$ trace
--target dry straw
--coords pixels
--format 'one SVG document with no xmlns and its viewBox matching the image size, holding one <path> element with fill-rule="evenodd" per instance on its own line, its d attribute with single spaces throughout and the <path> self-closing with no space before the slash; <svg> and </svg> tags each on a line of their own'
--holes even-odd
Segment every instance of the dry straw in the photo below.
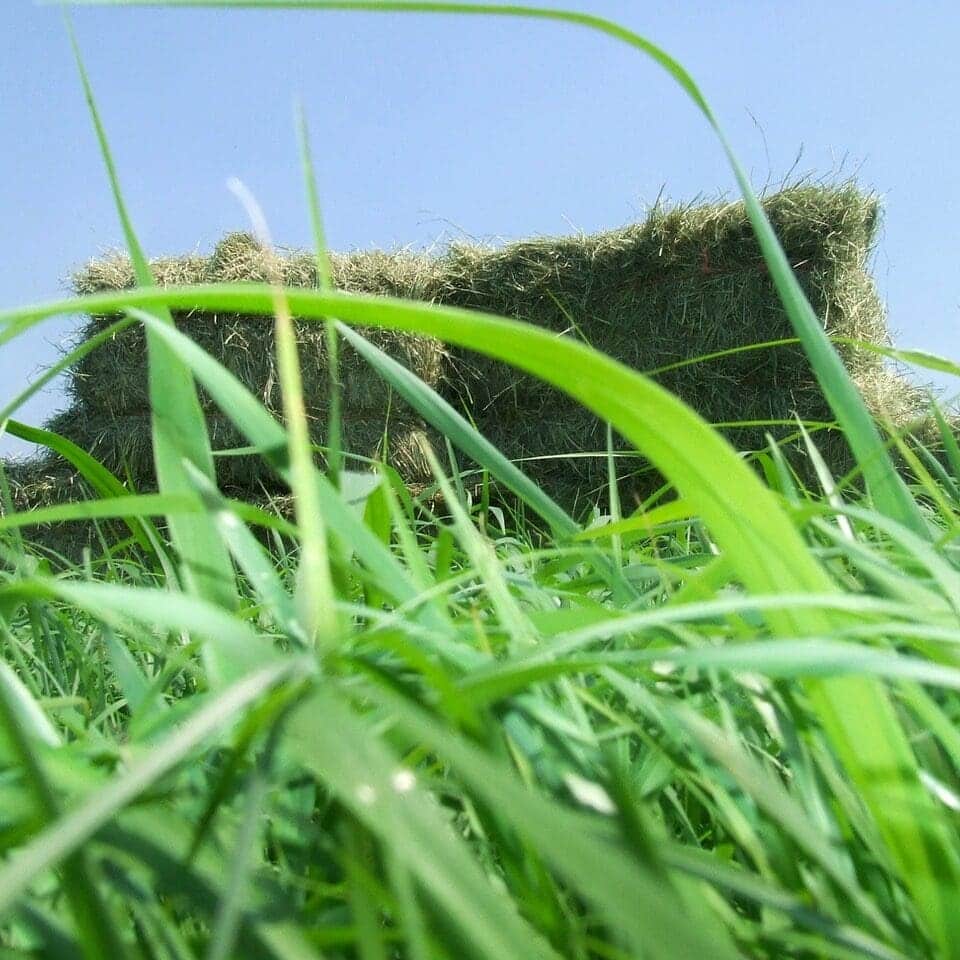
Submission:
<svg viewBox="0 0 960 960">
<path fill-rule="evenodd" d="M 520 318 L 584 341 L 642 371 L 664 370 L 656 379 L 714 423 L 805 420 L 820 424 L 834 420 L 800 347 L 793 344 L 677 367 L 690 359 L 750 345 L 791 338 L 794 334 L 772 285 L 742 202 L 655 208 L 643 223 L 591 236 L 525 241 L 498 249 L 456 245 L 448 254 L 441 301 Z M 765 199 L 765 208 L 817 314 L 833 336 L 886 344 L 890 342 L 883 309 L 867 269 L 880 211 L 877 199 L 848 184 L 833 187 L 797 186 Z M 461 388 L 481 429 L 512 456 L 603 451 L 606 430 L 554 389 L 484 358 L 459 356 Z M 925 398 L 873 354 L 841 347 L 844 359 L 874 412 L 902 425 L 917 416 Z M 565 470 L 550 460 L 530 470 L 566 499 L 603 484 L 606 462 L 595 456 Z M 795 427 L 767 424 L 727 431 L 740 450 L 761 448 L 767 431 L 780 438 L 795 432 Z M 846 446 L 836 433 L 817 435 L 829 463 L 839 472 L 850 466 Z M 646 473 L 624 493 L 640 497 L 652 488 Z"/>
<path fill-rule="evenodd" d="M 52 419 L 48 426 L 55 432 L 68 437 L 120 477 L 132 477 L 139 488 L 148 488 L 152 484 L 153 462 L 150 415 L 138 413 L 128 416 L 99 415 L 74 407 Z M 423 431 L 417 424 L 399 417 L 393 422 L 383 412 L 369 416 L 346 416 L 343 420 L 343 447 L 354 455 L 352 466 L 358 469 L 366 468 L 365 460 L 386 459 L 410 480 L 422 482 L 430 475 L 420 442 Z M 221 488 L 228 494 L 242 496 L 261 488 L 275 489 L 277 481 L 266 461 L 254 452 L 249 443 L 226 417 L 211 412 L 206 418 Z M 315 421 L 314 440 L 322 455 L 324 436 L 323 424 Z"/>
<path fill-rule="evenodd" d="M 800 347 L 793 343 L 690 364 L 692 358 L 793 336 L 769 277 L 742 202 L 718 202 L 674 207 L 657 205 L 642 223 L 594 235 L 530 240 L 499 247 L 457 243 L 441 255 L 362 252 L 332 257 L 333 281 L 341 289 L 432 301 L 514 317 L 584 341 L 639 370 L 656 372 L 657 379 L 714 423 L 760 422 L 726 430 L 740 450 L 760 449 L 768 432 L 779 438 L 795 433 L 795 418 L 821 425 L 833 421 Z M 383 331 L 366 331 L 374 342 L 468 412 L 483 433 L 568 506 L 592 500 L 606 478 L 606 427 L 559 392 L 504 365 L 464 351 L 446 351 L 434 340 Z M 885 315 L 867 267 L 879 217 L 879 200 L 848 183 L 834 186 L 798 185 L 766 198 L 764 206 L 818 316 L 832 336 L 889 345 Z M 144 338 L 132 327 L 86 357 L 74 369 L 71 389 L 75 405 L 51 425 L 145 488 L 152 482 Z M 412 484 L 422 481 L 426 470 L 415 439 L 423 423 L 388 392 L 358 356 L 345 348 L 341 370 L 347 449 L 366 458 L 381 455 L 386 426 L 390 460 Z M 177 324 L 239 376 L 276 413 L 281 407 L 270 319 L 224 314 L 176 314 Z M 197 255 L 156 260 L 152 267 L 159 284 L 267 280 L 276 265 L 248 234 L 230 234 L 206 257 Z M 873 412 L 901 426 L 921 417 L 926 397 L 873 354 L 842 346 L 841 353 Z M 317 443 L 323 445 L 326 428 L 328 371 L 322 325 L 302 321 L 297 327 L 308 411 Z M 130 261 L 122 254 L 93 261 L 74 277 L 77 293 L 127 289 L 135 283 Z M 255 457 L 218 457 L 221 482 L 232 491 L 256 496 L 274 482 Z M 291 286 L 316 287 L 315 261 L 309 254 L 287 251 L 278 260 L 282 281 Z M 636 456 L 619 459 L 627 501 L 642 497 L 659 483 Z M 845 443 L 835 431 L 823 430 L 816 437 L 829 465 L 839 473 L 851 465 Z M 206 399 L 214 448 L 242 446 L 242 440 Z M 91 336 L 114 318 L 92 317 L 82 335 Z M 52 475 L 49 464 L 36 467 L 40 475 Z"/>
<path fill-rule="evenodd" d="M 275 414 L 282 410 L 272 322 L 267 318 L 219 314 L 175 313 L 178 326 L 243 380 Z M 141 328 L 130 328 L 81 360 L 72 373 L 71 391 L 78 408 L 108 416 L 125 416 L 149 410 L 145 341 Z M 269 255 L 247 234 L 229 234 L 208 257 L 163 258 L 152 265 L 159 285 L 254 281 L 265 282 L 271 277 Z M 333 257 L 333 281 L 339 289 L 429 300 L 434 293 L 429 283 L 433 261 L 423 256 L 364 253 Z M 300 322 L 297 329 L 308 415 L 323 420 L 327 412 L 328 371 L 324 330 L 321 324 Z M 387 405 L 384 384 L 355 353 L 345 347 L 340 358 L 343 405 L 355 415 L 382 415 Z M 436 388 L 443 373 L 444 351 L 438 341 L 383 331 L 370 334 L 379 347 L 409 367 L 427 383 Z M 73 280 L 78 294 L 129 289 L 136 284 L 128 257 L 119 255 L 89 263 Z M 289 286 L 313 287 L 317 285 L 315 258 L 296 252 L 278 259 L 280 279 Z M 116 318 L 94 317 L 80 334 L 85 340 Z"/>
</svg>

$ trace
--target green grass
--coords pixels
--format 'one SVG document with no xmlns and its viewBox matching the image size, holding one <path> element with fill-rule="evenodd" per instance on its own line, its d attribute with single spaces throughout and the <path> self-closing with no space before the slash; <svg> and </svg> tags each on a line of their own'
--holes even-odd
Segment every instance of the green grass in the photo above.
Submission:
<svg viewBox="0 0 960 960">
<path fill-rule="evenodd" d="M 81 62 L 80 69 L 127 242 L 138 271 L 139 289 L 0 312 L 0 345 L 57 313 L 120 312 L 147 329 L 159 492 L 136 495 L 73 444 L 10 421 L 11 430 L 57 449 L 86 477 L 98 499 L 17 515 L 0 473 L 0 845 L 0 948 L 4 956 L 164 958 L 223 957 L 476 958 L 960 958 L 960 732 L 958 517 L 960 454 L 944 419 L 944 451 L 929 451 L 910 438 L 882 438 L 808 304 L 704 97 L 682 67 L 645 39 L 596 17 L 520 7 L 432 3 L 210 3 L 167 4 L 510 14 L 572 21 L 631 45 L 669 71 L 719 134 L 784 304 L 865 479 L 865 493 L 822 474 L 822 490 L 806 490 L 776 446 L 761 457 L 762 477 L 695 413 L 652 381 L 585 346 L 507 319 L 410 302 L 254 285 L 153 288 Z M 427 334 L 512 364 L 561 387 L 639 449 L 675 486 L 678 502 L 622 518 L 614 485 L 593 528 L 584 530 L 429 389 L 359 337 L 364 324 Z M 513 514 L 467 499 L 462 482 L 428 452 L 445 505 L 414 500 L 387 468 L 374 481 L 342 467 L 336 450 L 327 476 L 311 462 L 290 315 L 326 324 L 329 345 L 347 337 L 404 398 L 518 499 Z M 286 425 L 279 424 L 244 386 L 168 322 L 171 308 L 261 314 L 277 323 Z M 224 498 L 215 486 L 198 384 L 290 488 L 294 522 Z M 40 520 L 103 522 L 100 551 L 63 568 L 29 540 Z M 303 157 L 321 278 L 326 254 L 308 153 Z M 892 445 L 910 467 L 909 482 L 893 466 Z"/>
</svg>

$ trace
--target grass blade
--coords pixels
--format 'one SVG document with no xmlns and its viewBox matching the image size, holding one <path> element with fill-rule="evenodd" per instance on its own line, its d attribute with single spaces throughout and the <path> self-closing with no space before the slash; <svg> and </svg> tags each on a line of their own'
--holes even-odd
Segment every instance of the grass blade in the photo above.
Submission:
<svg viewBox="0 0 960 960">
<path fill-rule="evenodd" d="M 41 445 L 57 454 L 73 466 L 97 494 L 103 499 L 118 499 L 132 496 L 131 491 L 113 474 L 91 455 L 68 439 L 50 431 L 26 425 L 14 420 L 6 420 L 6 429 L 10 434 L 24 440 Z M 140 546 L 145 550 L 159 553 L 161 541 L 158 530 L 144 516 L 136 523 L 131 522 L 127 525 Z"/>
<path fill-rule="evenodd" d="M 325 526 L 316 486 L 316 472 L 304 399 L 299 356 L 293 324 L 278 271 L 273 278 L 276 351 L 289 454 L 289 484 L 294 497 L 294 509 L 300 536 L 301 557 L 298 568 L 295 600 L 301 622 L 311 642 L 318 642 L 325 650 L 335 646 L 340 633 L 335 610 L 335 594 L 332 581 Z M 235 182 L 232 187 L 247 209 L 261 243 L 275 266 L 277 261 L 264 217 L 255 200 L 242 184 Z"/>
<path fill-rule="evenodd" d="M 580 526 L 553 500 L 478 431 L 440 395 L 402 365 L 355 331 L 340 323 L 338 329 L 341 335 L 414 410 L 452 442 L 504 484 L 549 523 L 556 536 L 563 538 L 575 534 Z"/>
<path fill-rule="evenodd" d="M 524 324 L 464 311 L 378 298 L 287 290 L 291 311 L 299 317 L 337 316 L 344 320 L 428 334 L 499 358 L 565 390 L 623 434 L 677 487 L 680 495 L 704 521 L 742 582 L 754 593 L 830 592 L 837 589 L 812 555 L 780 503 L 727 443 L 685 404 L 639 374 L 581 344 L 560 339 Z M 882 684 L 872 678 L 847 677 L 807 681 L 808 691 L 840 759 L 860 791 L 931 935 L 943 944 L 960 943 L 960 917 L 949 905 L 960 893 L 960 863 L 950 829 L 919 780 L 914 756 Z M 240 312 L 272 313 L 272 290 L 250 286 L 167 289 L 161 295 L 174 304 L 198 308 L 207 304 Z M 770 611 L 770 626 L 785 636 L 828 635 L 837 620 L 823 612 Z M 155 293 L 126 293 L 126 302 L 143 304 Z M 575 382 L 565 377 L 568 369 L 579 370 Z M 671 424 L 668 435 L 654 425 Z"/>
<path fill-rule="evenodd" d="M 205 421 L 190 373 L 164 345 L 148 331 L 149 378 L 155 466 L 160 492 L 175 495 L 196 496 L 183 464 L 185 459 L 211 479 L 216 479 Z M 185 589 L 229 609 L 235 609 L 238 602 L 233 580 L 233 570 L 226 550 L 209 519 L 172 513 L 168 518 L 169 529 L 181 557 Z M 129 253 L 139 285 L 148 286 L 154 284 L 150 268 L 132 226 L 105 131 L 75 36 L 70 29 L 71 43 Z M 153 311 L 158 320 L 173 326 L 173 320 L 167 307 L 161 304 Z"/>
<path fill-rule="evenodd" d="M 76 5 L 254 8 L 305 10 L 336 10 L 362 12 L 424 13 L 514 17 L 558 21 L 594 30 L 628 45 L 652 59 L 674 79 L 701 112 L 717 136 L 740 189 L 766 264 L 794 330 L 805 350 L 825 396 L 840 423 L 863 473 L 878 510 L 922 535 L 928 535 L 922 516 L 895 468 L 877 428 L 863 400 L 805 296 L 768 219 L 707 100 L 685 68 L 662 49 L 635 32 L 605 18 L 576 11 L 511 4 L 366 0 L 71 0 Z"/>
<path fill-rule="evenodd" d="M 241 711 L 278 683 L 313 672 L 313 662 L 305 657 L 283 659 L 261 667 L 220 692 L 161 744 L 149 750 L 119 775 L 54 823 L 42 834 L 22 848 L 0 867 L 0 914 L 6 913 L 18 900 L 37 876 L 55 866 L 78 849 L 101 827 L 157 780 L 171 770 L 192 751 L 220 729 Z M 122 951 L 99 956 L 123 956 Z"/>
<path fill-rule="evenodd" d="M 37 747 L 38 743 L 50 743 L 51 736 L 41 718 L 39 708 L 11 671 L 3 665 L 4 669 L 0 675 L 0 723 L 19 761 L 42 821 L 52 822 L 60 815 L 60 802 L 46 774 Z M 97 887 L 89 859 L 82 850 L 71 848 L 63 852 L 65 890 L 86 958 L 93 960 L 106 956 L 124 958 L 127 952 L 114 927 L 113 922 Z M 0 868 L 0 900 L 2 897 L 4 868 Z M 25 880 L 33 880 L 32 873 Z"/>
<path fill-rule="evenodd" d="M 301 162 L 314 241 L 318 286 L 322 293 L 333 290 L 329 258 L 312 157 L 306 117 L 301 105 L 297 107 L 297 128 L 301 151 Z M 342 423 L 341 394 L 339 378 L 339 354 L 338 337 L 334 322 L 328 319 L 325 324 L 325 340 L 329 378 L 328 414 L 327 421 L 328 470 L 331 483 L 335 488 L 339 488 L 339 477 L 342 466 Z"/>
</svg>

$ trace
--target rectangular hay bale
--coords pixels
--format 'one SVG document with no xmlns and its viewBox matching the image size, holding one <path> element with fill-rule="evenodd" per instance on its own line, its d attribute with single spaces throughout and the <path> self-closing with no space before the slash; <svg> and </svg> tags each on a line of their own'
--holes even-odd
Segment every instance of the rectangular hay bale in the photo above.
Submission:
<svg viewBox="0 0 960 960">
<path fill-rule="evenodd" d="M 742 201 L 654 208 L 643 222 L 589 236 L 533 239 L 498 247 L 458 243 L 439 255 L 365 252 L 332 256 L 333 284 L 343 290 L 407 297 L 513 317 L 583 341 L 656 379 L 714 423 L 746 422 L 726 432 L 739 449 L 762 448 L 767 431 L 779 437 L 795 432 L 794 421 L 832 422 L 833 418 L 799 344 L 736 352 L 691 365 L 690 359 L 794 336 L 765 267 Z M 606 475 L 606 427 L 561 392 L 502 363 L 459 349 L 447 350 L 435 340 L 388 331 L 364 330 L 364 334 L 466 412 L 510 458 L 528 458 L 523 467 L 552 494 L 571 505 L 602 488 Z M 830 335 L 888 345 L 885 313 L 867 268 L 879 217 L 878 199 L 849 183 L 834 186 L 798 185 L 762 201 L 801 283 Z M 54 428 L 103 456 L 112 469 L 133 462 L 138 481 L 150 482 L 146 354 L 142 330 L 133 327 L 81 360 L 71 375 L 74 407 L 55 421 Z M 153 261 L 159 284 L 281 280 L 290 286 L 317 286 L 315 259 L 306 253 L 269 254 L 246 234 L 229 234 L 208 257 L 195 255 Z M 277 414 L 281 408 L 270 318 L 177 313 L 177 325 L 238 375 Z M 900 425 L 919 417 L 926 397 L 872 354 L 843 347 L 839 350 L 872 411 Z M 354 352 L 344 348 L 341 373 L 348 448 L 376 453 L 369 434 L 393 403 L 385 386 Z M 328 372 L 322 323 L 297 322 L 308 412 L 320 442 L 326 429 Z M 131 288 L 136 281 L 128 258 L 116 255 L 92 262 L 74 277 L 78 294 Z M 234 490 L 254 493 L 268 473 L 248 459 L 221 466 L 221 479 Z M 840 473 L 851 464 L 842 436 L 818 434 L 830 467 Z M 392 411 L 400 451 L 422 423 L 401 404 Z M 653 489 L 659 481 L 638 459 L 635 479 L 624 491 L 628 503 Z M 393 461 L 411 483 L 422 479 L 426 465 L 411 450 Z M 205 397 L 217 446 L 234 437 Z M 93 317 L 83 333 L 88 337 L 114 318 Z"/>
</svg>

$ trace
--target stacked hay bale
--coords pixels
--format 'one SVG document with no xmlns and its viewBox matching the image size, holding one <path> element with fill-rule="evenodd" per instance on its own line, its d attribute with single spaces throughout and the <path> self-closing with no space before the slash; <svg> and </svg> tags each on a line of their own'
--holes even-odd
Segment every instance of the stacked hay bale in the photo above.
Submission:
<svg viewBox="0 0 960 960">
<path fill-rule="evenodd" d="M 78 473 L 65 461 L 55 456 L 45 456 L 40 458 L 5 462 L 3 466 L 11 494 L 14 509 L 19 512 L 44 507 L 50 507 L 92 498 L 94 494 Z M 23 533 L 24 539 L 40 543 L 52 554 L 78 561 L 85 547 L 95 548 L 99 537 L 98 528 L 81 521 L 71 521 L 29 528 Z M 124 535 L 121 523 L 106 522 L 99 528 L 111 542 Z M 0 515 L 4 509 L 0 503 Z"/>
<path fill-rule="evenodd" d="M 70 389 L 75 403 L 51 422 L 50 428 L 75 442 L 122 476 L 129 473 L 139 485 L 149 485 L 153 475 L 146 346 L 143 328 L 133 326 L 86 356 L 74 367 Z M 359 457 L 374 458 L 382 454 L 413 482 L 424 480 L 429 473 L 417 437 L 424 424 L 401 405 L 392 404 L 384 384 L 354 352 L 345 346 L 339 361 L 345 448 Z M 282 400 L 272 322 L 268 318 L 220 314 L 183 313 L 173 315 L 179 329 L 213 355 L 253 391 L 273 414 L 282 417 Z M 291 286 L 317 286 L 316 259 L 304 253 L 275 257 L 247 234 L 228 234 L 209 257 L 195 256 L 158 260 L 151 266 L 159 285 L 276 280 Z M 432 296 L 433 262 L 425 257 L 365 253 L 332 258 L 333 283 L 340 289 L 422 298 Z M 244 494 L 276 482 L 260 457 L 225 453 L 246 447 L 247 441 L 201 390 L 213 450 L 222 452 L 216 459 L 221 488 Z M 324 325 L 301 321 L 295 325 L 300 354 L 306 406 L 314 443 L 322 447 L 327 443 L 329 404 L 329 372 Z M 380 348 L 416 372 L 426 382 L 436 388 L 443 373 L 444 350 L 438 341 L 383 331 L 370 335 Z M 78 294 L 129 289 L 136 284 L 129 257 L 118 256 L 91 263 L 74 278 Z M 91 317 L 82 337 L 91 337 L 115 320 L 113 316 Z"/>
<path fill-rule="evenodd" d="M 497 248 L 458 244 L 436 257 L 406 253 L 357 253 L 332 257 L 333 282 L 340 289 L 432 301 L 514 317 L 584 341 L 639 370 L 649 372 L 713 423 L 746 425 L 725 428 L 740 450 L 761 449 L 767 431 L 781 437 L 795 432 L 794 418 L 823 423 L 833 419 L 798 345 L 735 353 L 690 365 L 690 359 L 794 335 L 766 270 L 742 202 L 655 208 L 643 223 L 591 236 L 532 240 Z M 419 337 L 372 330 L 364 334 L 469 413 L 483 433 L 570 508 L 590 502 L 606 480 L 606 427 L 560 392 L 505 365 Z M 878 221 L 878 201 L 850 184 L 832 187 L 798 186 L 767 198 L 763 204 L 809 298 L 830 335 L 889 344 L 884 312 L 866 268 Z M 143 331 L 132 327 L 82 359 L 72 374 L 73 407 L 49 425 L 145 488 L 152 482 L 146 354 Z M 346 448 L 370 458 L 381 453 L 384 433 L 389 437 L 388 458 L 412 484 L 428 476 L 417 438 L 424 425 L 347 349 L 340 360 Z M 266 318 L 184 312 L 175 317 L 177 325 L 232 370 L 277 414 L 282 410 L 271 322 Z M 232 234 L 209 255 L 156 260 L 152 269 L 159 284 L 280 280 L 291 286 L 317 286 L 315 259 L 303 253 L 269 255 L 245 234 Z M 925 396 L 885 366 L 877 355 L 844 347 L 840 351 L 873 412 L 901 425 L 921 414 Z M 308 412 L 318 445 L 326 441 L 329 370 L 322 324 L 296 323 Z M 273 479 L 255 456 L 219 456 L 219 479 L 225 490 L 251 498 L 272 490 Z M 127 289 L 135 284 L 129 259 L 119 256 L 92 262 L 74 278 L 77 293 Z M 627 501 L 647 494 L 659 481 L 636 460 L 623 460 Z M 241 447 L 244 442 L 204 396 L 214 449 Z M 816 436 L 828 462 L 838 473 L 851 465 L 845 443 L 836 431 Z M 83 335 L 91 337 L 114 318 L 92 317 Z M 48 461 L 39 473 L 56 475 Z"/>
<path fill-rule="evenodd" d="M 658 381 L 715 423 L 754 422 L 758 425 L 725 429 L 739 450 L 762 448 L 766 430 L 779 438 L 796 432 L 794 417 L 821 423 L 834 420 L 800 347 L 795 344 L 729 355 L 707 362 L 676 366 L 697 357 L 795 336 L 767 272 L 742 201 L 654 210 L 643 223 L 591 236 L 525 241 L 497 249 L 462 244 L 449 250 L 440 301 L 519 318 L 582 340 L 637 369 L 654 373 Z M 866 266 L 878 223 L 878 200 L 849 185 L 837 187 L 795 187 L 768 198 L 763 204 L 809 299 L 830 335 L 884 344 L 890 343 L 884 313 Z M 493 361 L 457 353 L 461 391 L 483 433 L 513 457 L 540 458 L 563 454 L 602 453 L 607 447 L 606 427 L 556 390 Z M 873 412 L 901 424 L 917 415 L 924 396 L 886 366 L 878 355 L 841 346 L 841 353 Z M 606 482 L 607 464 L 602 455 L 528 461 L 527 469 L 565 501 L 595 493 Z M 815 437 L 831 466 L 840 472 L 851 466 L 843 437 L 833 431 Z M 623 492 L 637 497 L 650 491 L 656 479 L 644 474 Z M 621 472 L 636 472 L 635 462 L 623 461 Z M 788 426 L 764 425 L 760 421 L 792 421 Z"/>
</svg>

